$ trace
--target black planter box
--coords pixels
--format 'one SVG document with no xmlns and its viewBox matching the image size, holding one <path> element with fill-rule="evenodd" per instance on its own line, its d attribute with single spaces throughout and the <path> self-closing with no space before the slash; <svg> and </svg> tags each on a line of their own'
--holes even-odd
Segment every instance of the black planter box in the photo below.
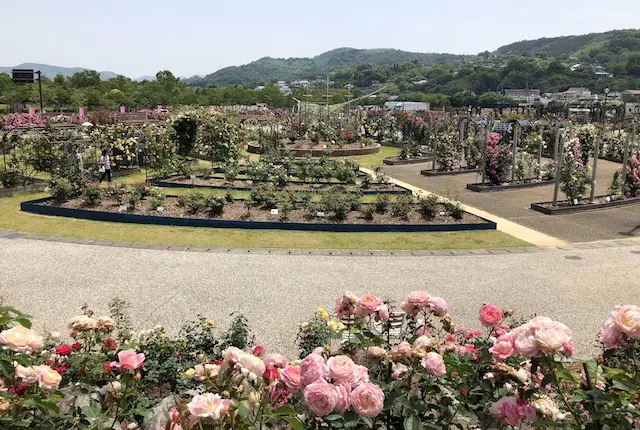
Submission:
<svg viewBox="0 0 640 430">
<path fill-rule="evenodd" d="M 552 202 L 532 203 L 530 209 L 549 215 L 558 215 L 576 213 L 594 210 L 602 210 L 629 205 L 640 204 L 640 197 L 636 197 L 634 198 L 615 200 L 609 202 L 589 204 L 590 203 L 567 206 L 560 206 L 554 207 L 545 205 L 553 204 Z M 605 198 L 608 196 L 596 196 L 596 198 Z M 562 201 L 559 203 L 565 203 L 569 201 Z"/>
<path fill-rule="evenodd" d="M 440 232 L 486 230 L 496 230 L 496 223 L 483 219 L 486 223 L 474 224 L 421 224 L 344 224 L 330 223 L 324 224 L 281 222 L 261 222 L 234 220 L 223 220 L 139 215 L 135 214 L 93 211 L 93 210 L 64 208 L 40 204 L 50 200 L 51 197 L 44 198 L 21 203 L 21 211 L 39 214 L 89 220 L 139 224 L 196 227 L 244 229 L 261 230 L 290 230 L 336 232 Z"/>
<path fill-rule="evenodd" d="M 386 165 L 408 165 L 426 163 L 432 161 L 432 157 L 425 157 L 409 159 L 393 159 L 396 157 L 388 157 L 383 159 L 383 163 Z"/>
<path fill-rule="evenodd" d="M 492 185 L 479 183 L 467 184 L 466 188 L 472 191 L 479 192 L 495 192 L 506 191 L 515 189 L 519 189 L 532 188 L 554 184 L 556 182 L 553 180 L 547 180 L 543 181 L 526 183 L 511 184 L 499 185 Z"/>
<path fill-rule="evenodd" d="M 425 170 L 421 170 L 421 174 L 425 176 L 435 177 L 438 176 L 446 176 L 480 172 L 482 170 L 479 168 L 473 168 L 469 169 L 465 168 L 463 169 L 459 169 L 451 171 Z"/>
</svg>

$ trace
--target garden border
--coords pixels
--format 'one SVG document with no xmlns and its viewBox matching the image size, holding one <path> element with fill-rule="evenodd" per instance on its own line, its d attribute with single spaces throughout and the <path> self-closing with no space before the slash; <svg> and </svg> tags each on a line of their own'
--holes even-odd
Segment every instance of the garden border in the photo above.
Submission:
<svg viewBox="0 0 640 430">
<path fill-rule="evenodd" d="M 35 192 L 42 191 L 47 185 L 47 181 L 37 181 L 36 183 L 28 185 L 14 187 L 8 188 L 0 188 L 0 197 L 9 197 L 15 194 L 25 192 Z"/>
<path fill-rule="evenodd" d="M 553 203 L 549 202 L 532 203 L 530 207 L 532 210 L 543 213 L 547 215 L 558 215 L 576 213 L 593 210 L 606 209 L 635 204 L 640 204 L 640 197 L 635 197 L 635 198 L 616 200 L 610 202 L 578 205 L 574 206 L 554 207 L 550 207 L 544 206 Z M 604 198 L 608 196 L 602 195 L 600 196 L 596 196 L 596 198 Z"/>
<path fill-rule="evenodd" d="M 224 186 L 202 185 L 179 183 L 175 183 L 164 180 L 151 179 L 149 184 L 161 188 L 208 189 L 245 191 L 249 192 L 253 188 L 241 188 L 230 186 Z M 386 194 L 397 195 L 412 194 L 412 191 L 393 183 L 397 187 L 402 188 L 402 190 L 382 191 L 362 190 L 362 195 L 377 195 Z M 320 182 L 296 181 L 298 182 L 290 182 L 296 184 L 308 185 L 318 184 L 323 185 L 346 186 L 344 183 Z M 266 184 L 271 183 L 270 181 L 252 181 L 256 184 Z M 296 190 L 299 192 L 313 192 L 313 190 Z"/>
<path fill-rule="evenodd" d="M 481 172 L 481 168 L 474 168 L 470 169 L 464 168 L 466 169 L 459 169 L 451 171 L 426 170 L 422 170 L 420 173 L 425 176 L 431 177 L 444 176 L 456 175 L 470 173 L 477 173 Z"/>
<path fill-rule="evenodd" d="M 387 157 L 383 159 L 383 164 L 392 166 L 399 165 L 409 165 L 425 163 L 433 161 L 433 159 L 430 155 L 430 157 L 425 157 L 414 159 L 416 158 L 410 159 L 394 160 L 395 157 Z"/>
<path fill-rule="evenodd" d="M 286 230 L 332 232 L 438 232 L 488 230 L 497 230 L 496 223 L 480 217 L 484 222 L 479 224 L 404 224 L 322 224 L 279 222 L 266 222 L 231 220 L 223 220 L 153 216 L 95 211 L 83 209 L 60 208 L 60 207 L 42 205 L 40 204 L 52 200 L 51 196 L 34 200 L 22 202 L 20 206 L 21 211 L 43 215 L 59 216 L 78 219 L 138 224 L 195 227 L 224 228 L 234 228 L 258 230 Z"/>
<path fill-rule="evenodd" d="M 331 149 L 327 148 L 329 157 L 343 157 L 367 155 L 375 154 L 379 152 L 382 146 L 378 143 L 373 144 L 362 148 L 352 149 L 343 149 L 339 148 Z M 295 156 L 303 156 L 310 155 L 313 157 L 320 157 L 326 153 L 326 150 L 292 149 L 280 148 L 280 153 L 283 154 L 289 153 Z M 255 154 L 262 154 L 262 147 L 256 142 L 249 142 L 247 145 L 247 152 Z"/>
<path fill-rule="evenodd" d="M 465 188 L 472 191 L 481 193 L 486 192 L 498 192 L 511 190 L 516 189 L 534 188 L 554 184 L 556 180 L 547 180 L 543 181 L 530 183 L 508 184 L 504 185 L 491 185 L 479 183 L 467 184 Z"/>
</svg>

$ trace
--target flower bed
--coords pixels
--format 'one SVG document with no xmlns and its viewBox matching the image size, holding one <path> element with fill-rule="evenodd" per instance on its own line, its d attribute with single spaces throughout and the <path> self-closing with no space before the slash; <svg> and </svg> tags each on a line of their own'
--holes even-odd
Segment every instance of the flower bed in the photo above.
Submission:
<svg viewBox="0 0 640 430">
<path fill-rule="evenodd" d="M 640 204 L 640 197 L 636 197 L 628 198 L 602 195 L 594 197 L 594 204 L 587 199 L 581 199 L 576 203 L 572 201 L 565 200 L 557 202 L 557 206 L 553 207 L 553 202 L 531 203 L 531 209 L 548 215 L 558 215 L 574 213 L 593 210 L 600 210 L 618 207 L 628 205 Z"/>
<path fill-rule="evenodd" d="M 401 306 L 403 319 L 400 333 L 390 332 L 397 313 L 394 304 L 370 294 L 359 296 L 347 292 L 336 301 L 336 320 L 320 307 L 312 319 L 302 325 L 298 339 L 301 359 L 290 359 L 252 343 L 247 321 L 237 314 L 226 332 L 219 333 L 214 322 L 203 317 L 185 324 L 177 335 L 168 335 L 162 327 L 137 332 L 132 329 L 125 302 L 119 299 L 110 302 L 111 316 L 96 316 L 89 308 L 69 321 L 70 340 L 62 340 L 57 333 L 42 335 L 31 329 L 29 318 L 11 307 L 0 307 L 0 344 L 4 350 L 0 357 L 0 428 L 53 428 L 187 430 L 290 428 L 295 429 L 432 429 L 521 428 L 632 429 L 640 426 L 640 379 L 638 375 L 640 344 L 640 306 L 633 305 L 616 306 L 601 327 L 602 354 L 592 360 L 570 361 L 573 354 L 572 332 L 565 324 L 543 316 L 517 321 L 512 312 L 487 303 L 481 307 L 477 316 L 484 329 L 476 332 L 456 325 L 445 300 L 420 290 L 408 294 Z"/>
<path fill-rule="evenodd" d="M 357 156 L 374 154 L 380 151 L 381 145 L 376 143 L 364 147 L 360 142 L 345 144 L 342 146 L 337 146 L 328 142 L 322 142 L 314 143 L 310 141 L 297 141 L 293 144 L 286 144 L 278 150 L 283 154 L 288 153 L 294 156 L 301 156 L 310 155 L 314 157 L 319 157 L 325 155 L 332 157 Z M 263 150 L 258 142 L 249 142 L 246 149 L 250 153 L 261 154 Z"/>
<path fill-rule="evenodd" d="M 383 159 L 383 163 L 387 165 L 407 165 L 424 163 L 432 161 L 434 156 L 433 154 L 429 155 L 420 157 L 402 158 L 398 156 L 392 157 L 388 157 Z"/>
<path fill-rule="evenodd" d="M 448 171 L 446 170 L 430 170 L 426 169 L 421 171 L 421 174 L 425 176 L 435 177 L 436 176 L 443 176 L 456 175 L 470 173 L 477 173 L 482 170 L 478 168 L 467 168 L 463 167 L 457 169 Z"/>
<path fill-rule="evenodd" d="M 556 182 L 553 180 L 540 180 L 534 179 L 527 182 L 508 183 L 497 185 L 486 183 L 479 183 L 467 184 L 466 188 L 472 191 L 479 192 L 493 192 L 506 191 L 514 189 L 532 188 L 537 187 L 545 186 L 554 184 Z"/>
<path fill-rule="evenodd" d="M 84 198 L 72 199 L 64 203 L 55 203 L 50 197 L 22 203 L 20 210 L 40 214 L 94 220 L 130 223 L 222 228 L 270 229 L 347 232 L 402 232 L 487 230 L 497 228 L 494 223 L 467 213 L 456 207 L 447 209 L 439 204 L 434 207 L 433 217 L 422 216 L 422 207 L 418 204 L 407 203 L 397 209 L 382 195 L 381 200 L 385 207 L 376 213 L 377 204 L 359 204 L 344 196 L 337 195 L 318 202 L 300 203 L 299 207 L 276 201 L 260 203 L 248 202 L 244 200 L 225 201 L 222 197 L 203 198 L 198 204 L 188 200 L 193 197 L 166 197 L 161 204 L 162 211 L 154 210 L 154 198 L 137 200 L 133 210 L 131 205 L 106 201 L 100 202 L 88 208 Z M 359 210 L 353 210 L 352 205 L 359 205 Z M 394 213 L 407 210 L 406 214 Z"/>
<path fill-rule="evenodd" d="M 194 180 L 189 177 L 177 176 L 172 178 L 151 180 L 152 185 L 163 188 L 195 188 L 231 190 L 250 190 L 256 185 L 270 183 L 270 181 L 246 180 L 227 180 L 222 178 L 210 177 L 196 177 Z M 339 190 L 343 191 L 360 192 L 366 195 L 385 194 L 411 194 L 411 191 L 403 187 L 393 184 L 386 184 L 372 183 L 367 185 L 367 188 L 363 188 L 361 180 L 361 185 L 350 185 L 338 182 L 330 182 L 322 181 L 318 182 L 300 181 L 291 181 L 286 184 L 286 190 L 297 191 L 301 191 L 322 192 L 326 191 Z"/>
</svg>

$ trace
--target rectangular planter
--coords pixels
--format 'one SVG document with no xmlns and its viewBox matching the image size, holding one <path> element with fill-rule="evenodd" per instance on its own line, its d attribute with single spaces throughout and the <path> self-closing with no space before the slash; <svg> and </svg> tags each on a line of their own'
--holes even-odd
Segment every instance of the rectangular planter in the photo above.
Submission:
<svg viewBox="0 0 640 430">
<path fill-rule="evenodd" d="M 21 211 L 44 215 L 59 216 L 79 219 L 137 224 L 219 228 L 249 229 L 256 230 L 288 230 L 311 231 L 340 232 L 437 232 L 487 230 L 496 230 L 496 223 L 481 218 L 486 222 L 478 224 L 434 224 L 430 225 L 412 224 L 399 225 L 393 224 L 339 224 L 335 223 L 327 224 L 281 222 L 261 222 L 234 220 L 223 220 L 139 215 L 123 213 L 104 212 L 81 209 L 63 208 L 41 204 L 52 199 L 49 197 L 21 203 Z"/>
<path fill-rule="evenodd" d="M 547 180 L 545 181 L 536 182 L 528 183 L 510 184 L 502 185 L 491 185 L 479 183 L 467 184 L 466 188 L 472 191 L 479 192 L 496 192 L 512 190 L 517 189 L 532 188 L 555 184 L 555 180 Z"/>
<path fill-rule="evenodd" d="M 594 210 L 601 210 L 630 205 L 640 204 L 640 197 L 634 197 L 636 198 L 625 199 L 602 203 L 586 204 L 571 206 L 556 207 L 544 206 L 550 204 L 553 202 L 532 203 L 530 209 L 549 215 L 558 215 L 576 213 Z M 603 198 L 608 196 L 596 196 L 596 198 Z"/>
<path fill-rule="evenodd" d="M 425 157 L 421 158 L 413 159 L 395 160 L 391 158 L 387 158 L 383 159 L 383 163 L 386 165 L 408 165 L 425 163 L 433 161 L 432 160 L 432 158 L 428 157 Z"/>
<path fill-rule="evenodd" d="M 432 177 L 457 175 L 469 173 L 478 173 L 482 169 L 476 168 L 471 169 L 459 169 L 451 171 L 426 170 L 422 170 L 421 173 L 422 175 Z"/>
</svg>

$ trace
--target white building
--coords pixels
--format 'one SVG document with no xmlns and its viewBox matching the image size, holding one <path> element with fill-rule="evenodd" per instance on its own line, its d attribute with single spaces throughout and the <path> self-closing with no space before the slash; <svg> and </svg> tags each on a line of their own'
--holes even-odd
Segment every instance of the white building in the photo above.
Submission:
<svg viewBox="0 0 640 430">
<path fill-rule="evenodd" d="M 430 110 L 430 104 L 422 102 L 400 102 L 395 101 L 391 102 L 386 102 L 383 107 L 386 109 L 398 111 L 416 112 L 417 111 L 426 111 Z"/>
</svg>

